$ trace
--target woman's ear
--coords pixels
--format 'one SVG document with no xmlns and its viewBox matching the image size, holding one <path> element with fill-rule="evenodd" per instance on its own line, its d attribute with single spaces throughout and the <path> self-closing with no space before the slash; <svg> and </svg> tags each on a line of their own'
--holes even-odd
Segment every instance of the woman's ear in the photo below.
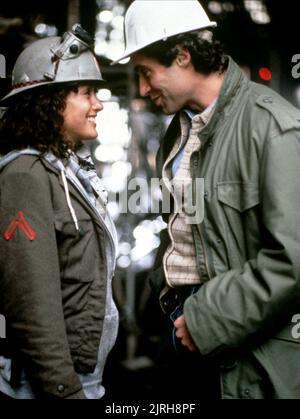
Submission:
<svg viewBox="0 0 300 419">
<path fill-rule="evenodd" d="M 176 59 L 177 64 L 181 67 L 185 68 L 189 66 L 191 63 L 191 56 L 189 51 L 187 50 L 189 49 L 184 48 L 181 46 L 177 46 L 178 53 Z"/>
</svg>

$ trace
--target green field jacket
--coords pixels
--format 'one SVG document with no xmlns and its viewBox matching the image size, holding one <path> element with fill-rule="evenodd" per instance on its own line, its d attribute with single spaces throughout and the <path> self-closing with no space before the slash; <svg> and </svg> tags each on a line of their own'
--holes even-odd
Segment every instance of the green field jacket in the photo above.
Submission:
<svg viewBox="0 0 300 419">
<path fill-rule="evenodd" d="M 0 309 L 7 321 L 7 338 L 5 342 L 9 352 L 7 356 L 25 368 L 29 379 L 37 394 L 44 398 L 83 398 L 84 396 L 78 374 L 88 374 L 93 372 L 97 362 L 103 323 L 106 309 L 107 269 L 105 250 L 107 235 L 103 224 L 93 208 L 70 182 L 69 191 L 77 218 L 80 231 L 76 230 L 65 195 L 64 186 L 57 170 L 44 159 L 36 156 L 21 156 L 4 168 L 0 173 Z M 4 354 L 0 344 L 0 356 Z"/>
<path fill-rule="evenodd" d="M 265 86 L 250 82 L 233 60 L 229 57 L 229 65 L 212 119 L 199 135 L 202 145 L 201 149 L 191 156 L 191 171 L 194 179 L 204 178 L 204 221 L 192 226 L 197 257 L 197 266 L 204 283 L 197 292 L 185 301 L 184 314 L 191 334 L 202 355 L 220 360 L 222 398 L 300 398 L 300 338 L 295 321 L 300 310 L 300 112 L 275 92 Z M 177 114 L 170 125 L 157 155 L 157 167 L 160 178 L 163 164 L 180 132 L 179 118 Z M 152 278 L 152 286 L 159 293 L 165 285 L 163 272 L 161 268 L 163 255 L 169 243 L 169 237 L 165 229 Z"/>
</svg>

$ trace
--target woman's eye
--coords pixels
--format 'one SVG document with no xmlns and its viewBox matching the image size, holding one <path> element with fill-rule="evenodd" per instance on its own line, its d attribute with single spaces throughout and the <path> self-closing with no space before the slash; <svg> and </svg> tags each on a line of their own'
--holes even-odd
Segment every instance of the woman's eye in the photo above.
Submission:
<svg viewBox="0 0 300 419">
<path fill-rule="evenodd" d="M 98 90 L 98 89 L 92 87 L 90 88 L 83 89 L 81 94 L 84 96 L 90 97 L 97 94 Z"/>
</svg>

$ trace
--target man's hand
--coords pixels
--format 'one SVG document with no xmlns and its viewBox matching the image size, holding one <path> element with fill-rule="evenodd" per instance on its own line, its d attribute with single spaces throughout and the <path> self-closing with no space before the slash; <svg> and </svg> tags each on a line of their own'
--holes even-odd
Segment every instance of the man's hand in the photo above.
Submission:
<svg viewBox="0 0 300 419">
<path fill-rule="evenodd" d="M 181 315 L 183 316 L 178 317 L 174 323 L 174 325 L 176 329 L 176 334 L 177 338 L 181 340 L 182 345 L 187 347 L 191 352 L 194 352 L 199 351 L 198 350 L 188 330 L 185 320 L 184 315 Z"/>
</svg>

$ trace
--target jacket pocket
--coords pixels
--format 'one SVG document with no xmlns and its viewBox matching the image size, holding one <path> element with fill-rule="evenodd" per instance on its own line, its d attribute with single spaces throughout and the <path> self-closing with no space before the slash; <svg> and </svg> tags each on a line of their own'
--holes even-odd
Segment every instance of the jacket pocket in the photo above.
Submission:
<svg viewBox="0 0 300 419">
<path fill-rule="evenodd" d="M 256 184 L 237 182 L 232 181 L 230 182 L 218 182 L 217 187 L 218 200 L 222 203 L 240 212 L 245 211 L 259 204 L 259 192 L 258 188 Z"/>
<path fill-rule="evenodd" d="M 253 351 L 255 357 L 261 364 L 268 376 L 274 393 L 274 398 L 283 399 L 300 399 L 300 365 L 299 361 L 300 353 L 300 337 L 293 336 L 293 324 L 287 326 L 274 336 Z"/>
<path fill-rule="evenodd" d="M 252 258 L 257 249 L 257 239 L 259 236 L 259 226 L 256 209 L 260 202 L 258 186 L 253 183 L 245 183 L 237 181 L 228 181 L 217 183 L 217 197 L 219 205 L 218 211 L 220 216 L 221 225 L 228 253 L 228 259 L 230 262 L 230 268 L 240 268 L 248 259 Z"/>
<path fill-rule="evenodd" d="M 96 236 L 93 222 L 89 216 L 78 217 L 79 232 L 69 214 L 59 212 L 55 217 L 55 227 L 59 253 L 61 275 L 63 282 L 91 282 L 95 276 L 94 274 L 95 266 L 99 260 L 99 255 L 97 251 L 99 247 L 96 240 Z"/>
</svg>

